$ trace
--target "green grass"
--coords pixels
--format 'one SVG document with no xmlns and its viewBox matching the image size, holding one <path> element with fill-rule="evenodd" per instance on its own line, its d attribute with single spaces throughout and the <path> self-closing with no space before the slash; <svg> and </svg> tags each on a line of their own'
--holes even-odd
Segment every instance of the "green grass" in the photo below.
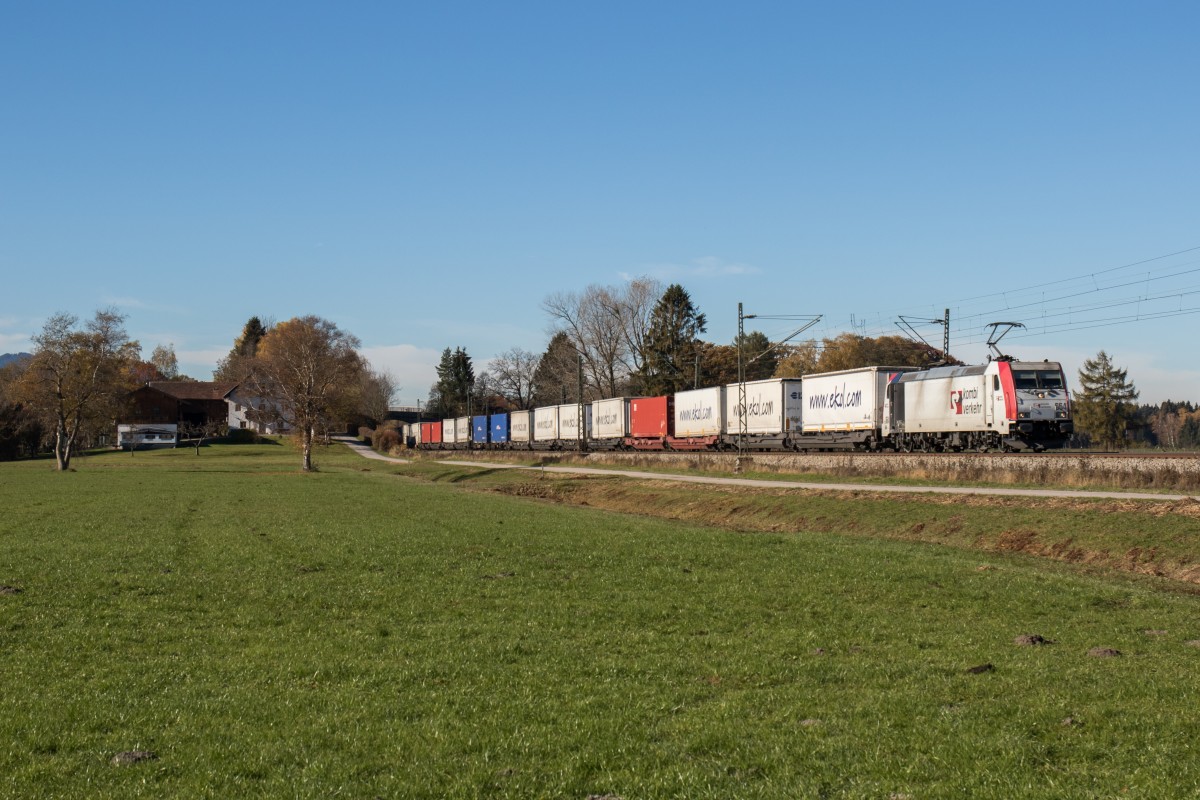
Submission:
<svg viewBox="0 0 1200 800">
<path fill-rule="evenodd" d="M 980 456 L 967 466 L 934 458 L 923 467 L 893 466 L 885 454 L 830 453 L 825 455 L 845 457 L 849 464 L 826 471 L 792 471 L 788 466 L 772 467 L 776 454 L 750 453 L 741 472 L 716 467 L 732 460 L 732 453 L 675 453 L 663 460 L 652 454 L 626 454 L 628 463 L 602 461 L 570 453 L 547 452 L 539 456 L 509 451 L 441 451 L 437 453 L 402 451 L 400 457 L 427 464 L 445 460 L 466 460 L 530 466 L 552 465 L 577 466 L 610 471 L 630 471 L 668 475 L 691 474 L 781 482 L 802 482 L 826 484 L 895 485 L 916 487 L 949 485 L 978 488 L 1054 489 L 1094 491 L 1121 491 L 1154 494 L 1196 494 L 1197 480 L 1195 472 L 1170 469 L 1154 474 L 1106 470 L 1100 463 L 1085 471 L 1072 464 L 1065 464 L 1054 454 L 1027 454 L 1021 456 L 1030 471 L 996 468 L 989 456 Z M 1135 458 L 1139 451 L 1129 451 L 1125 454 Z M 1071 451 L 1073 457 L 1083 453 Z"/>
<path fill-rule="evenodd" d="M 1089 575 L 1052 563 L 990 555 L 984 572 L 980 555 L 957 549 L 808 532 L 744 534 L 465 490 L 458 475 L 437 483 L 401 477 L 339 449 L 317 455 L 322 472 L 304 476 L 290 447 L 246 446 L 87 457 L 73 474 L 55 474 L 46 462 L 0 465 L 0 583 L 23 591 L 0 597 L 0 795 L 16 797 L 588 797 L 1000 797 L 1188 796 L 1200 782 L 1198 694 L 1200 599 L 1145 580 Z M 111 765 L 114 753 L 153 750 L 159 758 L 131 766 Z M 1038 649 L 1012 645 L 1021 633 L 1040 633 L 1058 642 Z M 1089 658 L 1094 646 L 1118 647 L 1121 658 Z M 984 662 L 996 670 L 975 676 L 964 670 Z"/>
</svg>

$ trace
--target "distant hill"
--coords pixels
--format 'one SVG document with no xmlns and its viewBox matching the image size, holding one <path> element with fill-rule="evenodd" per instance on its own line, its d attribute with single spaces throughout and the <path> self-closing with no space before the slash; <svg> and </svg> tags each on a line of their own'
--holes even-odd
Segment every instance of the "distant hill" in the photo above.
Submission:
<svg viewBox="0 0 1200 800">
<path fill-rule="evenodd" d="M 33 357 L 29 354 L 23 352 L 14 354 L 10 353 L 0 354 L 0 368 L 6 366 L 10 363 L 27 359 Z"/>
</svg>

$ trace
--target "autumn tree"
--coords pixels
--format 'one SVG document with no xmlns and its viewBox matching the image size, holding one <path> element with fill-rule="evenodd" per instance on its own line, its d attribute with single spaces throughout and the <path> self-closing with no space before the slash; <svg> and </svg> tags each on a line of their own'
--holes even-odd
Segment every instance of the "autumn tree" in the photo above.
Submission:
<svg viewBox="0 0 1200 800">
<path fill-rule="evenodd" d="M 1169 449 L 1178 449 L 1184 446 L 1183 432 L 1189 418 L 1195 412 L 1195 407 L 1189 402 L 1179 403 L 1167 400 L 1157 405 L 1141 405 L 1138 410 L 1138 417 L 1145 420 L 1144 425 L 1152 435 L 1154 443 L 1158 446 Z"/>
<path fill-rule="evenodd" d="M 219 361 L 213 373 L 213 381 L 234 383 L 244 381 L 249 375 L 260 344 L 271 329 L 270 323 L 265 323 L 257 316 L 252 316 L 244 326 L 242 332 L 235 340 L 231 351 Z"/>
<path fill-rule="evenodd" d="M 698 346 L 698 335 L 706 330 L 706 317 L 694 305 L 687 291 L 680 284 L 671 284 L 654 307 L 645 341 L 645 358 L 639 380 L 641 392 L 648 395 L 671 394 L 691 386 Z"/>
<path fill-rule="evenodd" d="M 0 366 L 0 461 L 14 459 L 22 455 L 32 455 L 36 453 L 42 437 L 42 428 L 29 405 L 21 399 L 20 385 L 29 363 L 29 358 L 19 358 Z"/>
<path fill-rule="evenodd" d="M 274 407 L 270 410 L 294 429 L 301 443 L 303 471 L 312 471 L 312 446 L 318 432 L 327 429 L 334 420 L 351 413 L 365 363 L 356 350 L 361 344 L 356 337 L 339 329 L 333 322 L 312 315 L 290 319 L 273 327 L 257 345 L 250 381 L 255 395 L 272 400 Z"/>
<path fill-rule="evenodd" d="M 130 365 L 137 361 L 140 349 L 138 343 L 129 339 L 124 326 L 125 317 L 113 309 L 96 311 L 94 318 L 79 328 L 77 317 L 64 313 L 53 315 L 33 338 L 36 347 L 32 358 L 22 377 L 21 395 L 48 430 L 53 431 L 57 469 L 67 471 L 81 434 L 100 430 L 113 424 L 120 405 L 132 388 Z"/>
<path fill-rule="evenodd" d="M 150 360 L 164 380 L 170 381 L 177 380 L 180 375 L 178 367 L 178 362 L 173 343 L 166 345 L 158 344 L 153 351 Z"/>
<path fill-rule="evenodd" d="M 821 372 L 820 365 L 821 349 L 819 343 L 813 339 L 782 347 L 773 377 L 788 378 L 795 378 Z"/>
<path fill-rule="evenodd" d="M 491 378 L 492 386 L 496 393 L 503 395 L 516 410 L 531 408 L 533 379 L 540 359 L 535 353 L 519 348 L 511 348 L 492 359 L 487 366 L 487 371 Z"/>
<path fill-rule="evenodd" d="M 1117 368 L 1108 354 L 1102 349 L 1094 359 L 1087 359 L 1079 371 L 1079 389 L 1074 393 L 1073 412 L 1076 430 L 1088 435 L 1105 449 L 1114 449 L 1123 443 L 1126 429 L 1136 410 L 1135 402 L 1139 394 L 1132 382 L 1128 380 L 1127 370 Z"/>
</svg>

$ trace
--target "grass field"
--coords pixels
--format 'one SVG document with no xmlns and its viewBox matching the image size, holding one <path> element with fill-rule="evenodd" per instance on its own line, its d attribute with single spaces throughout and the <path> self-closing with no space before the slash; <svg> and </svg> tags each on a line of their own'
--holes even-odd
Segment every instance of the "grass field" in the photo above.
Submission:
<svg viewBox="0 0 1200 800">
<path fill-rule="evenodd" d="M 1185 585 L 956 546 L 890 540 L 820 524 L 748 534 L 471 489 L 487 483 L 450 471 L 410 478 L 336 448 L 318 456 L 321 473 L 301 475 L 295 451 L 279 444 L 92 456 L 61 476 L 42 461 L 0 467 L 0 796 L 19 797 L 798 797 L 1188 797 L 1199 787 L 1200 598 Z M 828 514 L 879 516 L 849 498 L 830 498 Z M 1056 643 L 1022 648 L 1013 638 L 1034 632 Z M 1195 525 L 1162 523 L 1186 547 Z M 112 762 L 128 750 L 157 756 L 129 766 Z M 1096 647 L 1115 648 L 1120 657 L 1090 657 Z M 968 521 L 997 511 L 961 509 Z"/>
</svg>

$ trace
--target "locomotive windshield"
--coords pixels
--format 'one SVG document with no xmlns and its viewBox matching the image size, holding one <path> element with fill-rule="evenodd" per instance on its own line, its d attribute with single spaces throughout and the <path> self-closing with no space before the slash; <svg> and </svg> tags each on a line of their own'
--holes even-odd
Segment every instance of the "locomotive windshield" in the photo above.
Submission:
<svg viewBox="0 0 1200 800">
<path fill-rule="evenodd" d="M 1064 388 L 1061 371 L 1056 370 L 1013 370 L 1015 388 L 1019 390 L 1053 389 L 1060 390 Z"/>
</svg>

